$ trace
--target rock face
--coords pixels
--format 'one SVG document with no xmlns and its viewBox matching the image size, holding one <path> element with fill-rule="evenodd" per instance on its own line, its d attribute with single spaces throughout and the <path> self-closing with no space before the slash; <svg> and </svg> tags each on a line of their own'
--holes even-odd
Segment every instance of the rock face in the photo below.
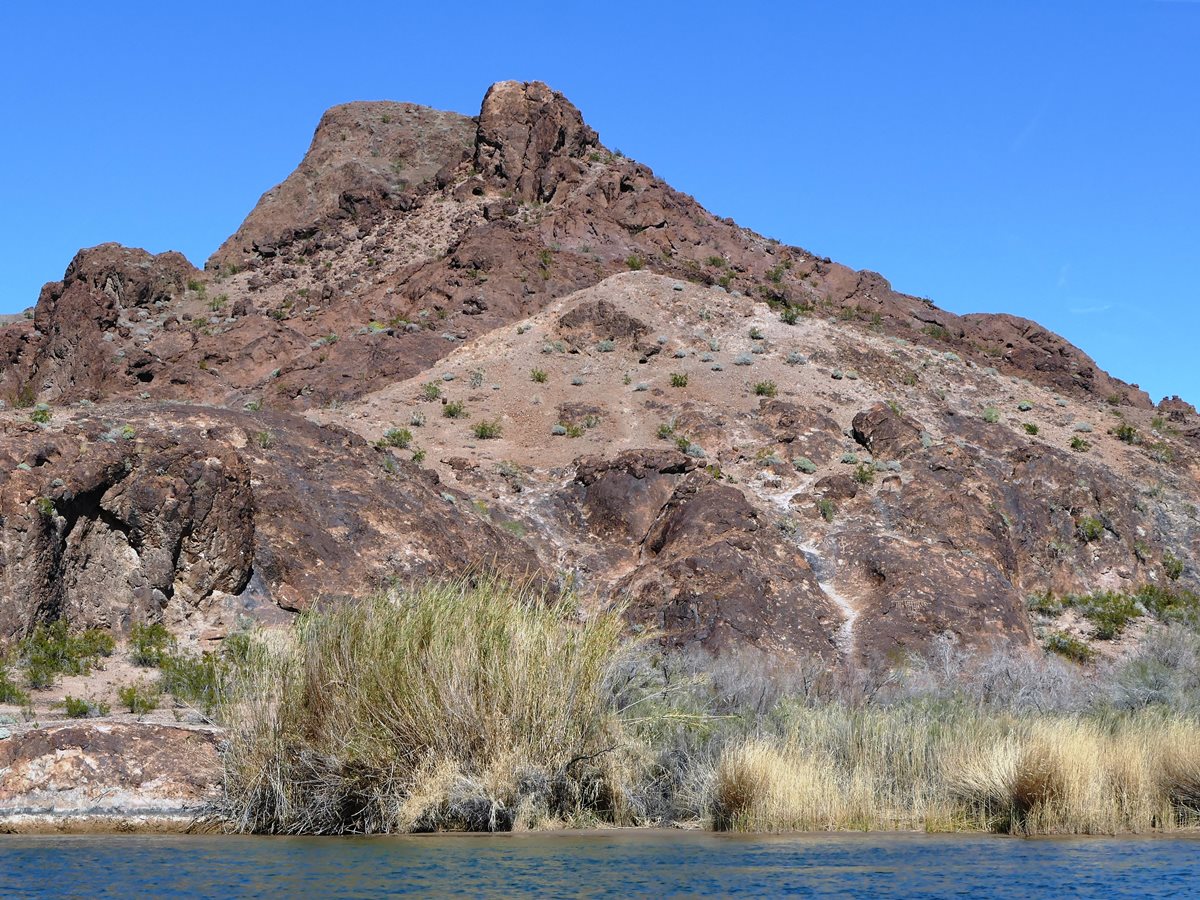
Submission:
<svg viewBox="0 0 1200 900">
<path fill-rule="evenodd" d="M 1196 586 L 1200 556 L 1200 418 L 1178 397 L 1153 408 L 1144 393 L 1103 373 L 1085 353 L 1034 323 L 1004 315 L 954 315 L 894 290 L 880 274 L 856 271 L 717 218 L 639 163 L 608 150 L 571 102 L 541 83 L 501 82 L 488 91 L 477 118 L 398 103 L 349 103 L 326 113 L 299 168 L 266 194 L 201 272 L 176 253 L 155 255 L 110 244 L 79 252 L 60 280 L 44 287 L 31 318 L 0 322 L 0 637 L 16 637 L 53 618 L 122 631 L 135 621 L 163 621 L 180 633 L 225 632 L 241 617 L 284 623 L 293 611 L 362 594 L 385 581 L 492 571 L 580 586 L 589 602 L 625 601 L 633 624 L 658 631 L 670 646 L 873 665 L 922 649 L 938 631 L 954 630 L 967 646 L 1036 646 L 1023 603 L 1030 592 L 1122 588 L 1168 577 Z"/>
<path fill-rule="evenodd" d="M 589 534 L 609 547 L 603 561 L 610 572 L 626 572 L 614 591 L 631 599 L 630 616 L 661 633 L 669 644 L 679 647 L 697 645 L 716 654 L 750 646 L 784 661 L 804 655 L 833 656 L 828 624 L 836 618 L 801 552 L 781 539 L 739 490 L 718 484 L 683 454 L 672 451 L 628 451 L 611 460 L 591 458 L 580 461 L 572 491 Z"/>
<path fill-rule="evenodd" d="M 73 624 L 125 631 L 133 623 L 164 621 L 173 626 L 231 628 L 240 614 L 276 621 L 280 610 L 301 610 L 316 602 L 361 594 L 394 577 L 451 576 L 493 567 L 516 578 L 539 573 L 537 558 L 511 535 L 463 512 L 464 498 L 438 489 L 437 478 L 346 431 L 280 415 L 257 415 L 204 408 L 167 406 L 148 411 L 135 408 L 110 409 L 107 416 L 78 415 L 53 431 L 7 426 L 0 438 L 0 511 L 4 524 L 0 576 L 0 635 L 22 635 L 36 623 L 64 617 Z"/>
<path fill-rule="evenodd" d="M 218 735 L 215 731 L 158 725 L 107 723 L 74 723 L 30 730 L 0 742 L 0 831 L 59 831 L 77 828 L 147 827 L 147 818 L 162 827 L 185 827 L 221 794 L 221 769 L 217 751 Z"/>
</svg>

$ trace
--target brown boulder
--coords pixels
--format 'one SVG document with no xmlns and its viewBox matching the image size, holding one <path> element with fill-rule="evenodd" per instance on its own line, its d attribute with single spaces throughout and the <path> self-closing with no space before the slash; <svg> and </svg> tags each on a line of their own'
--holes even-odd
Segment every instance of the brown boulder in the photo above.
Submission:
<svg viewBox="0 0 1200 900">
<path fill-rule="evenodd" d="M 852 436 L 875 457 L 882 459 L 899 459 L 922 448 L 921 436 L 922 428 L 915 420 L 898 412 L 886 403 L 879 402 L 856 414 L 852 422 Z"/>
</svg>

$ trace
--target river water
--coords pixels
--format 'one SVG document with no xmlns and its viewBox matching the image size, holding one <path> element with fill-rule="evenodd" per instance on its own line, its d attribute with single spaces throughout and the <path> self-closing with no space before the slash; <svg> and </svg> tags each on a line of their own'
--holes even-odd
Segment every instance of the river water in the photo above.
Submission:
<svg viewBox="0 0 1200 900">
<path fill-rule="evenodd" d="M 369 898 L 405 895 L 443 897 L 732 897 L 810 896 L 819 897 L 1200 897 L 1200 839 L 1193 837 L 1026 839 L 987 836 L 861 835 L 738 836 L 660 831 L 621 832 L 362 838 L 270 838 L 179 836 L 0 837 L 0 897 L 118 897 L 128 900 L 156 897 L 286 897 Z"/>
</svg>

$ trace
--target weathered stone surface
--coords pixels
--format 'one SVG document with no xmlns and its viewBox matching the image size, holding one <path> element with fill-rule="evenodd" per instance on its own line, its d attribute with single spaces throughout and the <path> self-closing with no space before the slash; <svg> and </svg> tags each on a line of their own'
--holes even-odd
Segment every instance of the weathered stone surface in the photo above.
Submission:
<svg viewBox="0 0 1200 900">
<path fill-rule="evenodd" d="M 149 819 L 178 818 L 185 826 L 221 796 L 221 769 L 217 749 L 219 735 L 215 730 L 129 723 L 80 723 L 39 727 L 0 741 L 0 831 L 70 830 L 73 817 L 110 819 L 112 826 L 132 830 Z"/>
<path fill-rule="evenodd" d="M 878 402 L 855 416 L 852 423 L 854 439 L 870 451 L 873 456 L 882 459 L 899 459 L 921 448 L 921 425 L 909 417 L 897 412 L 884 402 Z"/>
</svg>

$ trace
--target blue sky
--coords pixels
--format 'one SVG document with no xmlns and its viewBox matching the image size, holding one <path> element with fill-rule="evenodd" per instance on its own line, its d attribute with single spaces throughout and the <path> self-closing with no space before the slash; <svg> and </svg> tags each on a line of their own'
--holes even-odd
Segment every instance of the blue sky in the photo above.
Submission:
<svg viewBox="0 0 1200 900">
<path fill-rule="evenodd" d="M 1116 376 L 1141 384 L 1156 399 L 1173 392 L 1200 403 L 1200 366 L 1194 365 L 1200 312 L 1200 0 L 909 0 L 712 4 L 640 4 L 611 1 L 600 4 L 344 4 L 120 3 L 5 4 L 0 11 L 0 110 L 5 128 L 0 147 L 0 313 L 31 306 L 42 283 L 59 277 L 77 248 L 111 240 L 156 250 L 179 249 L 200 265 L 264 192 L 299 162 L 323 109 L 353 99 L 402 99 L 475 115 L 487 85 L 501 79 L 544 80 L 571 98 L 607 144 L 639 160 L 722 216 L 847 264 L 881 271 L 897 287 L 957 312 L 1002 311 L 1033 318 L 1081 346 Z"/>
</svg>

